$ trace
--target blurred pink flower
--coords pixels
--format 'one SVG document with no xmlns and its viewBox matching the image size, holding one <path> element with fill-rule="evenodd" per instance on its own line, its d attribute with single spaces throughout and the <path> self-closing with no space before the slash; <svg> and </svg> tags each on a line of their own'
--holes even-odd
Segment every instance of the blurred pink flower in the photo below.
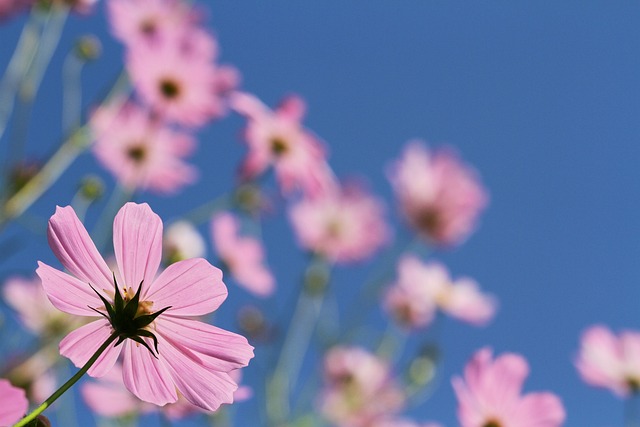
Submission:
<svg viewBox="0 0 640 427">
<path fill-rule="evenodd" d="M 213 60 L 216 52 L 215 41 L 209 40 L 211 36 L 199 29 L 178 39 L 172 39 L 155 45 L 139 44 L 128 52 L 126 58 L 126 65 L 138 94 L 149 105 L 151 109 L 169 121 L 173 121 L 185 126 L 196 127 L 205 125 L 208 121 L 222 117 L 227 111 L 225 98 L 229 92 L 237 86 L 240 78 L 234 67 L 216 65 Z"/>
<path fill-rule="evenodd" d="M 198 19 L 198 15 L 188 6 L 187 2 L 179 0 L 107 0 L 107 9 L 109 21 L 113 35 L 128 46 L 133 47 L 141 43 L 157 43 L 178 38 L 192 26 Z"/>
<path fill-rule="evenodd" d="M 431 153 L 421 141 L 409 141 L 400 159 L 393 164 L 389 171 L 388 175 L 405 216 L 411 225 L 420 233 L 435 243 L 442 245 L 451 245 L 460 244 L 474 230 L 479 214 L 486 206 L 488 197 L 474 171 L 459 160 L 455 153 L 448 149 L 442 149 Z"/>
<path fill-rule="evenodd" d="M 32 6 L 35 2 L 35 0 L 0 0 L 0 21 L 9 18 L 13 15 L 18 13 Z"/>
<path fill-rule="evenodd" d="M 370 424 L 365 427 L 443 427 L 439 424 L 430 422 L 426 423 L 419 423 L 410 420 L 398 418 L 391 418 L 386 419 L 377 420 Z"/>
<path fill-rule="evenodd" d="M 38 335 L 42 335 L 48 337 L 53 337 L 58 336 L 74 329 L 83 324 L 79 319 L 61 312 L 54 307 L 49 300 L 42 286 L 40 279 L 37 276 L 30 279 L 18 276 L 14 276 L 7 279 L 4 284 L 2 291 L 3 297 L 9 306 L 13 308 L 18 314 L 20 320 L 26 328 Z"/>
<path fill-rule="evenodd" d="M 335 188 L 313 198 L 306 198 L 292 206 L 289 215 L 298 240 L 301 246 L 316 253 L 321 254 L 334 262 L 345 263 L 363 260 L 371 256 L 390 239 L 391 232 L 384 219 L 384 205 L 380 200 L 354 185 L 347 185 L 340 188 Z"/>
<path fill-rule="evenodd" d="M 268 268 L 264 265 L 265 257 L 263 246 L 258 239 L 248 236 L 239 235 L 240 227 L 240 221 L 229 212 L 225 212 L 216 215 L 212 218 L 211 225 L 212 240 L 214 248 L 221 260 L 226 265 L 234 279 L 244 288 L 257 296 L 264 297 L 271 295 L 275 289 L 275 283 L 274 278 Z"/>
<path fill-rule="evenodd" d="M 187 221 L 177 221 L 169 226 L 165 232 L 163 244 L 164 248 L 165 259 L 168 264 L 191 258 L 204 257 L 206 253 L 206 244 L 204 239 L 193 225 Z"/>
<path fill-rule="evenodd" d="M 96 140 L 93 149 L 95 155 L 102 165 L 110 171 L 124 187 L 131 189 L 142 189 L 167 194 L 175 193 L 186 185 L 194 183 L 197 178 L 197 169 L 182 159 L 192 153 L 196 145 L 194 139 L 188 134 L 174 130 L 151 118 L 148 112 L 141 108 L 132 104 L 128 104 L 121 108 L 116 108 L 108 106 L 99 108 L 91 118 L 91 124 Z"/>
<path fill-rule="evenodd" d="M 377 420 L 386 419 L 399 411 L 404 405 L 405 396 L 391 375 L 388 365 L 381 359 L 359 347 L 335 347 L 326 354 L 324 362 L 324 371 L 325 387 L 321 395 L 320 408 L 323 415 L 333 423 L 341 427 L 364 427 L 372 425 Z"/>
<path fill-rule="evenodd" d="M 522 385 L 529 372 L 528 363 L 521 355 L 506 353 L 492 360 L 492 351 L 487 347 L 476 352 L 465 368 L 464 379 L 455 376 L 452 382 L 458 401 L 458 417 L 461 427 L 485 427 L 489 426 L 510 427 L 556 427 L 562 425 L 566 416 L 562 402 L 556 395 L 549 392 L 537 392 L 521 395 Z"/>
<path fill-rule="evenodd" d="M 470 278 L 461 278 L 453 281 L 444 265 L 435 262 L 423 263 L 416 257 L 412 255 L 403 255 L 398 262 L 398 277 L 396 283 L 389 288 L 386 294 L 384 303 L 387 310 L 404 326 L 417 328 L 426 326 L 431 323 L 438 308 L 451 316 L 474 325 L 483 325 L 489 322 L 495 314 L 497 303 L 493 297 L 482 293 L 477 284 Z"/>
<path fill-rule="evenodd" d="M 307 196 L 313 196 L 333 185 L 335 180 L 333 173 L 327 163 L 325 149 L 318 138 L 302 126 L 301 122 L 304 117 L 306 108 L 304 101 L 296 95 L 289 96 L 283 99 L 275 111 L 271 110 L 256 97 L 248 93 L 236 92 L 230 98 L 231 107 L 240 114 L 247 117 L 248 121 L 243 136 L 249 150 L 240 170 L 241 177 L 246 180 L 254 179 L 272 166 L 278 183 L 283 194 L 289 194 L 295 189 L 301 189 Z"/>
<path fill-rule="evenodd" d="M 3 402 L 0 406 L 0 425 L 5 426 L 12 425 L 24 416 L 28 408 L 28 400 L 27 402 L 25 391 L 19 388 L 12 386 L 8 380 L 0 379 L 0 402 Z"/>
<path fill-rule="evenodd" d="M 111 370 L 119 356 L 123 352 L 123 377 L 126 388 L 141 399 L 158 405 L 177 402 L 179 392 L 191 403 L 204 409 L 215 410 L 223 403 L 231 403 L 237 386 L 228 372 L 247 365 L 253 354 L 253 349 L 244 337 L 198 321 L 194 317 L 206 315 L 217 309 L 228 294 L 222 279 L 222 272 L 201 258 L 176 262 L 157 275 L 162 253 L 162 220 L 145 204 L 128 203 L 115 215 L 112 238 L 119 272 L 111 271 L 91 240 L 86 230 L 71 207 L 58 208 L 49 221 L 48 236 L 50 245 L 56 256 L 70 274 L 59 271 L 41 262 L 37 270 L 49 299 L 57 308 L 70 314 L 93 317 L 104 316 L 68 334 L 60 344 L 60 353 L 81 367 L 109 337 L 116 332 L 119 342 L 107 348 L 88 371 L 90 376 L 101 377 Z M 114 282 L 114 276 L 121 277 L 119 284 Z"/>
<path fill-rule="evenodd" d="M 586 330 L 581 336 L 580 350 L 575 362 L 577 368 L 583 380 L 591 385 L 609 389 L 619 396 L 626 397 L 633 393 L 640 391 L 640 333 L 635 331 L 623 331 L 617 337 L 607 327 L 600 325 L 595 325 Z"/>
</svg>

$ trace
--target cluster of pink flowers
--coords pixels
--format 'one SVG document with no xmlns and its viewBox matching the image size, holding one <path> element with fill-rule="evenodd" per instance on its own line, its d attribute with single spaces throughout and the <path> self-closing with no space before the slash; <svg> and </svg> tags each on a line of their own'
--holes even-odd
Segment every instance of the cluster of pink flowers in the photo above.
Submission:
<svg viewBox="0 0 640 427">
<path fill-rule="evenodd" d="M 412 255 L 404 255 L 398 263 L 398 279 L 387 291 L 384 303 L 386 308 L 401 325 L 412 328 L 424 327 L 431 323 L 438 308 L 453 317 L 475 325 L 485 325 L 493 316 L 496 309 L 496 302 L 493 297 L 481 293 L 476 282 L 468 278 L 461 278 L 453 281 L 445 267 L 441 264 L 434 262 L 424 263 Z"/>
</svg>

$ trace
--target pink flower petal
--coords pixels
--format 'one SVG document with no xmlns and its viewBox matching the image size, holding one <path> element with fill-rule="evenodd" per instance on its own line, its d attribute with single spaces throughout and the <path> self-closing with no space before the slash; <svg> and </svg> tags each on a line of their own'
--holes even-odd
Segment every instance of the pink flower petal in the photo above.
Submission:
<svg viewBox="0 0 640 427">
<path fill-rule="evenodd" d="M 120 272 L 126 282 L 120 286 L 132 287 L 135 291 L 142 280 L 149 287 L 157 272 L 162 257 L 162 222 L 158 215 L 153 212 L 148 204 L 127 203 L 120 210 L 114 220 L 113 233 L 114 250 Z"/>
<path fill-rule="evenodd" d="M 227 290 L 222 280 L 222 272 L 201 257 L 177 262 L 171 265 L 159 275 L 147 292 L 142 300 L 153 301 L 153 310 L 159 310 L 169 306 L 173 307 L 164 315 L 198 316 L 207 314 L 217 309 L 227 296 Z"/>
<path fill-rule="evenodd" d="M 28 408 L 28 403 L 25 392 L 24 390 L 13 386 L 11 384 L 8 380 L 0 379 L 0 402 L 3 402 L 0 406 L 0 425 L 5 426 L 11 425 L 24 416 Z"/>
<path fill-rule="evenodd" d="M 82 367 L 109 337 L 113 331 L 111 326 L 106 319 L 101 319 L 83 326 L 71 332 L 59 344 L 60 354 L 70 359 L 76 367 Z M 87 372 L 91 376 L 96 377 L 100 377 L 106 374 L 114 365 L 121 351 L 121 346 L 116 347 L 114 343 L 108 348 L 101 355 Z"/>
<path fill-rule="evenodd" d="M 36 272 L 42 281 L 42 285 L 51 303 L 58 309 L 66 313 L 84 316 L 96 316 L 99 315 L 88 307 L 98 308 L 103 304 L 87 283 L 84 283 L 74 277 L 53 268 L 41 262 L 37 262 L 39 266 Z"/>
<path fill-rule="evenodd" d="M 172 316 L 160 317 L 156 322 L 157 326 L 157 332 L 181 352 L 188 355 L 195 355 L 205 366 L 225 372 L 246 366 L 253 355 L 253 347 L 249 345 L 245 337 L 198 321 L 176 318 Z"/>
<path fill-rule="evenodd" d="M 560 425 L 564 422 L 566 415 L 564 408 L 560 399 L 554 394 L 547 392 L 538 392 L 525 395 L 520 402 L 519 411 L 519 420 L 518 425 L 524 427 L 555 427 Z"/>
<path fill-rule="evenodd" d="M 112 289 L 113 287 L 111 271 L 98 251 L 86 230 L 71 207 L 57 207 L 55 213 L 49 221 L 48 234 L 49 245 L 60 262 L 67 269 L 82 282 L 90 283 L 98 289 Z"/>
<path fill-rule="evenodd" d="M 212 411 L 217 410 L 222 403 L 233 403 L 233 394 L 238 387 L 227 373 L 214 371 L 203 366 L 201 362 L 193 357 L 193 353 L 183 353 L 159 335 L 159 347 L 162 347 L 162 356 L 165 363 L 177 388 L 188 401 L 197 406 Z"/>
<path fill-rule="evenodd" d="M 175 386 L 172 381 L 172 377 L 165 365 L 165 358 L 169 345 L 165 344 L 159 344 L 159 356 L 162 360 L 157 359 L 144 347 L 128 339 L 124 344 L 125 345 L 123 366 L 123 377 L 124 383 L 128 390 L 144 401 L 150 402 L 160 406 L 177 401 L 178 397 Z"/>
<path fill-rule="evenodd" d="M 122 417 L 128 415 L 135 414 L 138 410 L 141 402 L 124 387 L 120 388 L 105 384 L 96 382 L 84 382 L 81 387 L 81 393 L 83 398 L 91 410 L 102 416 L 109 417 Z"/>
</svg>

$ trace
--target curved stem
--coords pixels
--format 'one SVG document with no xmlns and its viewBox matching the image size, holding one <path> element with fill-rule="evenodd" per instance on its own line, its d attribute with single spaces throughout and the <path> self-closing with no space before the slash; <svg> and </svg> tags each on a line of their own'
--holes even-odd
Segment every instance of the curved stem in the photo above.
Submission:
<svg viewBox="0 0 640 427">
<path fill-rule="evenodd" d="M 87 372 L 100 356 L 115 340 L 118 336 L 116 332 L 113 332 L 109 337 L 91 357 L 80 370 L 47 399 L 47 400 L 17 423 L 13 427 L 21 427 L 25 426 L 35 419 L 39 415 L 50 406 L 63 394 L 72 386 Z"/>
</svg>

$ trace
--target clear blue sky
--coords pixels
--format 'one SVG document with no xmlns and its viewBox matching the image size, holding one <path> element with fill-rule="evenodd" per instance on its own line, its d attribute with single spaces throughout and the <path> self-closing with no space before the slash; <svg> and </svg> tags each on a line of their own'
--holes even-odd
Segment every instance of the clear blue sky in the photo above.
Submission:
<svg viewBox="0 0 640 427">
<path fill-rule="evenodd" d="M 448 143 L 458 148 L 465 160 L 477 167 L 492 197 L 478 232 L 458 250 L 437 255 L 458 275 L 470 275 L 499 298 L 502 306 L 494 323 L 483 330 L 445 319 L 436 332 L 445 358 L 435 396 L 412 412 L 416 419 L 435 420 L 454 427 L 456 405 L 448 378 L 461 371 L 471 352 L 484 345 L 525 354 L 533 369 L 526 390 L 551 390 L 561 395 L 568 412 L 567 426 L 594 427 L 622 425 L 623 404 L 609 393 L 583 386 L 572 364 L 582 329 L 599 321 L 615 328 L 640 328 L 640 119 L 640 4 L 636 2 L 576 1 L 361 1 L 218 1 L 207 3 L 212 24 L 219 37 L 223 60 L 240 68 L 244 87 L 272 105 L 286 92 L 299 92 L 309 103 L 307 123 L 330 147 L 332 165 L 339 176 L 365 175 L 375 191 L 387 199 L 390 215 L 398 222 L 384 168 L 410 137 L 422 137 L 434 144 Z M 178 201 L 141 194 L 166 220 L 228 188 L 243 149 L 236 141 L 242 120 L 234 116 L 202 131 L 196 162 L 206 174 L 206 180 L 182 193 Z M 93 18 L 72 19 L 61 44 L 64 51 L 78 34 L 94 31 L 104 43 L 104 57 L 87 67 L 84 81 L 88 104 L 117 73 L 122 49 L 106 32 L 102 4 Z M 28 151 L 36 156 L 48 152 L 56 141 L 50 136 L 59 134 L 60 67 L 62 54 L 53 63 L 33 114 Z M 285 290 L 274 299 L 280 308 L 288 302 L 284 294 L 302 270 L 301 256 L 291 257 L 294 246 L 288 226 L 281 218 L 267 220 L 264 231 L 272 264 Z M 55 204 L 67 204 L 75 189 L 73 180 L 99 167 L 85 155 L 33 211 L 44 218 L 52 213 Z M 33 270 L 36 259 L 53 260 L 44 238 L 35 236 L 22 251 L 0 266 L 2 273 Z M 4 69 L 22 21 L 0 25 L 0 67 Z M 366 264 L 358 272 L 337 271 L 335 288 L 350 287 L 373 267 Z M 238 291 L 230 297 L 230 307 L 247 296 Z M 434 339 L 432 333 L 418 339 Z"/>
</svg>

